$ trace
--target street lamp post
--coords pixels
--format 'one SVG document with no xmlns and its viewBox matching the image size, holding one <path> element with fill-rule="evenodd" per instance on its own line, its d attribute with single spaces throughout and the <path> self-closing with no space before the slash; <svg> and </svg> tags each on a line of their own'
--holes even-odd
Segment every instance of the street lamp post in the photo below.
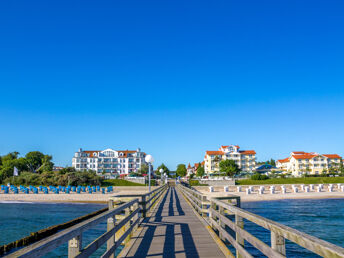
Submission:
<svg viewBox="0 0 344 258">
<path fill-rule="evenodd" d="M 149 174 L 148 172 L 149 176 L 149 192 L 151 192 L 151 168 L 153 161 L 154 163 L 154 159 L 151 155 L 147 155 L 145 158 L 145 160 L 148 164 L 149 170 Z"/>
<path fill-rule="evenodd" d="M 159 169 L 161 182 L 163 182 L 164 175 L 163 174 L 164 170 L 161 168 Z"/>
</svg>

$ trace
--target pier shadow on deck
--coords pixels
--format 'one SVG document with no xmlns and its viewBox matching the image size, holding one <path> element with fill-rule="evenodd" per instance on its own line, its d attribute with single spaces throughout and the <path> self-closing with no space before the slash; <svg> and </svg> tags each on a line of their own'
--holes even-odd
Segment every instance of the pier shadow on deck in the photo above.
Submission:
<svg viewBox="0 0 344 258">
<path fill-rule="evenodd" d="M 224 257 L 224 256 L 204 226 L 195 215 L 191 208 L 186 202 L 183 196 L 173 187 L 170 187 L 158 207 L 155 214 L 142 223 L 141 226 L 143 229 L 141 233 L 136 239 L 133 245 L 129 251 L 126 257 Z"/>
</svg>

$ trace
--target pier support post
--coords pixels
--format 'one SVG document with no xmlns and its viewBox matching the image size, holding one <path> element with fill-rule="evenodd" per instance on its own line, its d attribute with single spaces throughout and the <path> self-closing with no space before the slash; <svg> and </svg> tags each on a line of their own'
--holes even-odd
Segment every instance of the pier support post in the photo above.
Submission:
<svg viewBox="0 0 344 258">
<path fill-rule="evenodd" d="M 109 231 L 114 228 L 116 219 L 115 220 L 115 215 L 114 217 L 108 218 L 107 223 L 107 231 Z M 107 250 L 109 250 L 115 243 L 115 235 L 111 236 L 107 242 Z M 113 200 L 109 200 L 108 205 L 109 210 L 115 209 L 114 208 L 114 202 Z M 113 253 L 110 257 L 110 258 L 114 258 L 114 254 Z"/>
<path fill-rule="evenodd" d="M 235 224 L 239 227 L 243 229 L 244 227 L 244 222 L 243 217 L 242 217 L 237 214 L 235 214 Z M 244 237 L 243 239 L 237 231 L 236 232 L 236 242 L 242 246 L 244 246 Z M 237 258 L 241 258 L 242 256 L 238 253 L 240 252 L 236 251 L 236 256 Z"/>
<path fill-rule="evenodd" d="M 68 257 L 71 258 L 76 257 L 80 252 L 82 248 L 82 235 L 80 235 L 68 241 Z"/>
<path fill-rule="evenodd" d="M 273 250 L 275 250 L 281 254 L 285 256 L 286 255 L 285 238 L 277 233 L 271 231 L 271 246 Z"/>
</svg>

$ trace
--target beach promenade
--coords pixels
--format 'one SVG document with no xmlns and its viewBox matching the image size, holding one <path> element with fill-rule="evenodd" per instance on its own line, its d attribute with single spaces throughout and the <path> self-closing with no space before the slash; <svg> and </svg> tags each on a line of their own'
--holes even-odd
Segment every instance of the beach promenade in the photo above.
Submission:
<svg viewBox="0 0 344 258">
<path fill-rule="evenodd" d="M 324 185 L 322 192 L 317 192 L 315 188 L 308 192 L 302 191 L 301 186 L 298 185 L 299 190 L 296 194 L 292 189 L 292 185 L 285 185 L 286 189 L 286 193 L 282 194 L 279 186 L 275 186 L 276 190 L 273 195 L 269 190 L 270 186 L 264 185 L 265 188 L 263 194 L 259 194 L 259 188 L 262 186 L 254 186 L 253 190 L 250 194 L 246 194 L 246 189 L 251 186 L 241 186 L 241 191 L 237 191 L 237 186 L 232 186 L 228 188 L 228 192 L 224 192 L 224 187 L 214 187 L 214 192 L 210 192 L 208 186 L 196 186 L 195 189 L 206 195 L 210 198 L 215 197 L 224 197 L 231 193 L 241 197 L 241 202 L 243 202 L 277 200 L 290 199 L 316 199 L 339 198 L 344 198 L 344 192 L 340 191 L 336 186 L 331 193 L 328 190 L 328 185 Z M 0 193 L 0 202 L 59 202 L 101 203 L 106 203 L 111 196 L 119 194 L 121 195 L 136 194 L 143 194 L 148 192 L 148 187 L 142 186 L 122 186 L 120 187 L 114 187 L 114 192 L 105 194 L 97 193 L 79 193 L 81 194 L 73 193 L 68 194 L 62 193 L 56 194 L 52 193 L 46 194 L 41 193 L 35 194 L 32 193 L 28 194 L 12 194 L 14 193 L 6 194 Z M 153 191 L 156 187 L 152 187 Z"/>
</svg>

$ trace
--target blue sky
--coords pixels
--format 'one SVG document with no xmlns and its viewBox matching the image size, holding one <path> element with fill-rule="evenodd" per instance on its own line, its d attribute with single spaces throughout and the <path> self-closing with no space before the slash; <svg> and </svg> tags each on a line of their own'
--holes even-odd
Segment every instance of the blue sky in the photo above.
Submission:
<svg viewBox="0 0 344 258">
<path fill-rule="evenodd" d="M 243 149 L 255 149 L 259 160 L 286 157 L 290 151 L 297 150 L 344 154 L 344 72 L 343 1 L 249 0 L 245 1 L 179 1 L 64 1 L 19 1 L 5 0 L 0 2 L 0 155 L 15 150 L 23 154 L 33 149 L 53 155 L 56 165 L 70 165 L 73 154 L 79 147 L 86 149 L 135 149 L 139 147 L 154 156 L 157 164 L 164 162 L 173 170 L 178 163 L 198 162 L 202 159 L 206 150 L 215 150 L 222 144 L 238 144 Z"/>
</svg>

